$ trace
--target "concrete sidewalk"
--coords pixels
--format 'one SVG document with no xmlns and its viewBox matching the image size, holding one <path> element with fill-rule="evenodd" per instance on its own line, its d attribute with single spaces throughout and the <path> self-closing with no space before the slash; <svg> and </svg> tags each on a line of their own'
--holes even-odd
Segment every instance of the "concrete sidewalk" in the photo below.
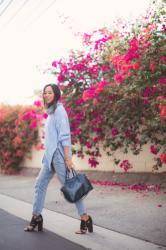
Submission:
<svg viewBox="0 0 166 250">
<path fill-rule="evenodd" d="M 157 193 L 144 191 L 138 192 L 119 187 L 107 187 L 95 186 L 95 188 L 87 197 L 85 200 L 89 215 L 90 213 L 94 219 L 96 226 L 95 231 L 98 232 L 91 237 L 87 236 L 90 242 L 86 239 L 86 241 L 81 243 L 80 241 L 85 240 L 85 238 L 76 237 L 78 241 L 73 241 L 75 242 L 85 247 L 93 249 L 121 249 L 129 249 L 133 250 L 140 249 L 166 249 L 166 241 L 165 237 L 166 233 L 166 194 L 164 189 Z M 0 208 L 13 214 L 11 210 L 10 201 L 13 204 L 12 196 L 14 198 L 15 204 L 22 202 L 29 205 L 28 209 L 29 213 L 24 217 L 20 217 L 28 220 L 30 217 L 32 206 L 35 177 L 31 176 L 4 176 L 0 175 L 0 191 L 1 195 Z M 49 213 L 53 213 L 50 215 L 51 221 L 55 215 L 55 229 L 57 218 L 62 215 L 62 222 L 72 218 L 72 223 L 68 224 L 71 235 L 72 241 L 74 240 L 75 236 L 73 232 L 79 227 L 79 223 L 77 214 L 75 208 L 64 200 L 59 191 L 60 186 L 59 183 L 55 177 L 51 182 L 48 189 L 45 205 L 47 216 L 44 217 L 46 221 Z M 19 214 L 13 213 L 18 216 L 19 216 L 22 207 L 21 203 L 16 212 Z M 66 231 L 65 222 L 61 227 L 63 232 L 62 237 Z M 103 238 L 106 243 L 105 248 L 102 248 L 103 242 Z M 4 200 L 8 198 L 9 199 L 5 206 Z M 93 242 L 97 242 L 98 246 L 93 246 Z M 109 247 L 111 243 L 113 248 Z"/>
</svg>

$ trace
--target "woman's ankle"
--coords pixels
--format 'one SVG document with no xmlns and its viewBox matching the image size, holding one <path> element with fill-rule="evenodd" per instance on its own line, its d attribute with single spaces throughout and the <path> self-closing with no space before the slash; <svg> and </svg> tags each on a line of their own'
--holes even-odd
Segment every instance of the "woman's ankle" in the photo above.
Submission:
<svg viewBox="0 0 166 250">
<path fill-rule="evenodd" d="M 34 216 L 35 218 L 40 216 L 40 214 L 32 214 L 33 218 Z"/>
<path fill-rule="evenodd" d="M 84 214 L 80 216 L 81 218 L 81 220 L 87 221 L 89 218 L 90 217 L 86 214 Z"/>
</svg>

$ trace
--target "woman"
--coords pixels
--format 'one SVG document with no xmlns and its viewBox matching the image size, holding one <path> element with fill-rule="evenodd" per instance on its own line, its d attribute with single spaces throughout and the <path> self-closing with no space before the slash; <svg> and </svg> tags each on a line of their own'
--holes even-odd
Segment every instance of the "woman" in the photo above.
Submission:
<svg viewBox="0 0 166 250">
<path fill-rule="evenodd" d="M 35 191 L 33 207 L 33 213 L 32 218 L 30 224 L 23 230 L 27 232 L 34 231 L 35 228 L 38 227 L 38 231 L 43 231 L 43 219 L 41 214 L 44 206 L 45 197 L 47 188 L 49 183 L 55 172 L 56 172 L 58 178 L 62 185 L 64 184 L 67 169 L 70 170 L 73 168 L 72 156 L 71 145 L 71 140 L 70 127 L 68 117 L 66 111 L 63 106 L 61 102 L 59 102 L 61 95 L 60 90 L 58 86 L 54 84 L 47 84 L 43 90 L 43 97 L 44 105 L 47 110 L 47 115 L 48 113 L 45 135 L 45 152 L 42 161 L 43 165 L 37 178 L 35 187 Z M 83 201 L 79 200 L 75 204 L 81 219 L 80 230 L 75 233 L 80 234 L 84 234 L 88 231 L 93 233 L 93 225 L 92 218 L 87 215 L 85 207 Z"/>
</svg>

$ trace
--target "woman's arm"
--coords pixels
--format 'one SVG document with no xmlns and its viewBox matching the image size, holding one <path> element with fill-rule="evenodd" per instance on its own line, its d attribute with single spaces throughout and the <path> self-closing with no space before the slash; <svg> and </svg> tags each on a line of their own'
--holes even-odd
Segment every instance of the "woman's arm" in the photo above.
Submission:
<svg viewBox="0 0 166 250">
<path fill-rule="evenodd" d="M 61 110 L 61 112 L 58 112 L 56 119 L 56 125 L 58 132 L 59 141 L 60 141 L 63 147 L 64 151 L 65 161 L 66 165 L 69 169 L 73 168 L 73 163 L 70 154 L 71 139 L 70 128 L 69 122 L 67 114 L 64 110 Z"/>
<path fill-rule="evenodd" d="M 62 146 L 64 147 L 65 161 L 66 164 L 69 169 L 72 169 L 73 167 L 73 163 L 71 157 L 70 158 L 69 147 L 67 146 Z"/>
</svg>

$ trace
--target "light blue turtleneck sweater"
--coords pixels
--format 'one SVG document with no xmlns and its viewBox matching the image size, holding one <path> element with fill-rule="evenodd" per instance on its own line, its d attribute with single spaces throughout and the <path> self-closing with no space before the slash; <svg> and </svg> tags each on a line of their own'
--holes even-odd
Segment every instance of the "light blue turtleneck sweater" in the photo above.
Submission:
<svg viewBox="0 0 166 250">
<path fill-rule="evenodd" d="M 48 116 L 47 119 L 45 129 L 45 150 L 43 158 L 42 163 L 48 167 L 51 172 L 51 164 L 54 152 L 55 152 L 58 147 L 62 157 L 65 159 L 64 150 L 63 146 L 67 146 L 69 147 L 70 155 L 72 156 L 71 138 L 70 127 L 67 113 L 62 103 L 58 102 L 57 107 L 54 112 L 53 110 L 53 106 L 50 106 L 47 111 Z"/>
</svg>

